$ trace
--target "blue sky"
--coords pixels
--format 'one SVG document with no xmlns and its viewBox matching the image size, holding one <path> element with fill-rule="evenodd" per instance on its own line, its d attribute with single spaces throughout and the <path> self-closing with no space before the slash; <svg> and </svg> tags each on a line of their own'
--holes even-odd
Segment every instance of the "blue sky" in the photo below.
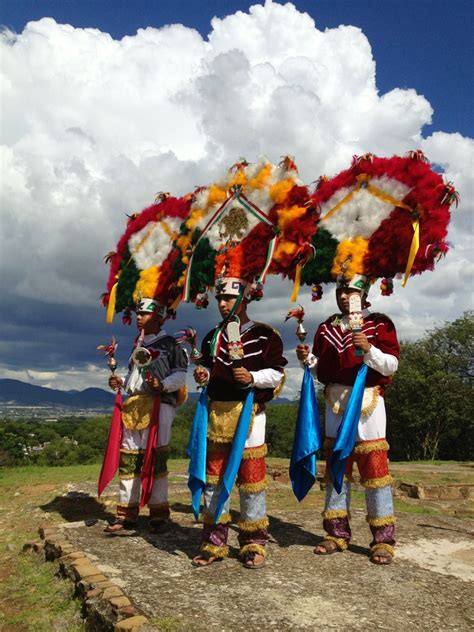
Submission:
<svg viewBox="0 0 474 632">
<path fill-rule="evenodd" d="M 0 3 L 0 23 L 13 32 L 0 37 L 2 190 L 0 201 L 1 314 L 0 341 L 0 375 L 55 388 L 81 388 L 106 385 L 106 369 L 95 347 L 115 334 L 120 342 L 119 360 L 123 367 L 135 331 L 123 327 L 118 317 L 112 328 L 106 326 L 104 312 L 98 300 L 105 287 L 107 272 L 101 257 L 115 246 L 125 227 L 125 214 L 147 207 L 160 189 L 180 195 L 214 181 L 242 155 L 252 162 L 262 153 L 276 163 L 282 154 L 294 155 L 303 181 L 309 183 L 322 174 L 333 175 L 349 165 L 352 155 L 371 151 L 385 157 L 419 148 L 454 181 L 462 198 L 447 236 L 454 246 L 435 272 L 411 279 L 405 290 L 397 289 L 389 299 L 373 296 L 374 310 L 387 312 L 395 321 L 402 339 L 415 339 L 435 325 L 456 318 L 473 305 L 465 281 L 474 278 L 471 235 L 474 212 L 474 126 L 472 110 L 473 24 L 474 2 L 463 0 L 345 0 L 295 1 L 292 6 L 269 2 L 263 6 L 246 1 L 5 0 Z M 251 316 L 268 321 L 282 332 L 290 365 L 286 397 L 300 380 L 293 353 L 293 326 L 283 324 L 290 294 L 285 283 L 269 279 L 265 299 L 251 308 Z M 202 336 L 218 316 L 213 302 L 206 313 L 184 305 L 169 330 L 193 324 Z M 336 308 L 329 290 L 321 302 L 312 305 L 308 292 L 300 292 L 309 331 Z M 154 32 L 136 32 L 154 26 Z"/>
<path fill-rule="evenodd" d="M 292 3 L 301 11 L 309 13 L 315 21 L 318 29 L 333 28 L 341 24 L 348 24 L 360 27 L 369 39 L 377 64 L 377 83 L 381 92 L 386 92 L 397 86 L 416 88 L 417 92 L 426 96 L 434 108 L 432 130 L 456 131 L 474 137 L 474 118 L 473 114 L 474 82 L 472 68 L 474 64 L 474 2 L 469 0 L 296 0 Z M 77 27 L 93 27 L 109 33 L 116 39 L 135 34 L 137 29 L 149 26 L 158 28 L 166 24 L 180 23 L 198 30 L 204 38 L 210 32 L 210 21 L 215 16 L 222 18 L 239 10 L 244 11 L 257 2 L 244 0 L 97 0 L 3 0 L 0 4 L 0 23 L 20 33 L 27 22 L 47 16 Z"/>
</svg>

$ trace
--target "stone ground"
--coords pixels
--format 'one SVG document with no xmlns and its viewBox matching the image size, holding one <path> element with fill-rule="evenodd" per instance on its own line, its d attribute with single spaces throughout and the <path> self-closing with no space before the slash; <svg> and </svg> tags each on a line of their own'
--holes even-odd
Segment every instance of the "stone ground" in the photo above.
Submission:
<svg viewBox="0 0 474 632">
<path fill-rule="evenodd" d="M 393 564 L 384 567 L 371 564 L 368 559 L 369 532 L 363 509 L 353 510 L 353 543 L 348 551 L 324 557 L 314 555 L 311 550 L 321 539 L 320 515 L 323 493 L 318 491 L 299 511 L 269 507 L 271 539 L 267 564 L 263 570 L 245 570 L 238 561 L 236 530 L 231 530 L 231 557 L 207 568 L 193 568 L 189 561 L 199 548 L 201 528 L 189 513 L 188 496 L 183 482 L 172 483 L 172 529 L 166 534 L 150 535 L 144 519 L 130 535 L 112 536 L 103 532 L 106 517 L 111 517 L 112 500 L 106 501 L 105 509 L 93 499 L 94 484 L 71 485 L 66 494 L 43 507 L 44 511 L 61 509 L 68 537 L 77 550 L 82 550 L 116 583 L 151 620 L 164 623 L 162 629 L 214 632 L 272 630 L 284 631 L 329 630 L 405 630 L 408 626 L 413 630 L 474 630 L 474 521 L 443 515 L 403 513 L 398 514 L 397 555 Z M 276 498 L 286 485 L 273 481 L 269 496 Z M 81 517 L 81 506 L 90 521 L 70 522 Z"/>
</svg>

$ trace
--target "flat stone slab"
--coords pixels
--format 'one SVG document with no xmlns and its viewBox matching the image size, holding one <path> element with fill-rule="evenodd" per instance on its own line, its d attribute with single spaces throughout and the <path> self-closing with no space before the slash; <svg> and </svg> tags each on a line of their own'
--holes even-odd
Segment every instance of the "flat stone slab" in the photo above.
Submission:
<svg viewBox="0 0 474 632">
<path fill-rule="evenodd" d="M 322 538 L 320 506 L 297 511 L 270 511 L 270 532 L 272 537 L 266 567 L 259 571 L 244 569 L 237 559 L 237 533 L 233 527 L 230 535 L 231 557 L 206 568 L 191 567 L 190 560 L 198 551 L 202 526 L 195 524 L 187 506 L 176 504 L 172 513 L 173 527 L 167 534 L 150 535 L 144 520 L 131 535 L 110 535 L 103 532 L 104 522 L 67 530 L 67 537 L 77 550 L 86 552 L 100 571 L 109 576 L 151 621 L 166 621 L 166 629 L 227 632 L 257 630 L 299 631 L 310 630 L 404 630 L 472 630 L 474 626 L 473 588 L 474 572 L 474 520 L 403 513 L 397 518 L 397 556 L 390 566 L 378 566 L 370 563 L 368 558 L 370 534 L 363 510 L 353 510 L 352 527 L 354 539 L 349 551 L 318 557 L 311 551 Z"/>
</svg>

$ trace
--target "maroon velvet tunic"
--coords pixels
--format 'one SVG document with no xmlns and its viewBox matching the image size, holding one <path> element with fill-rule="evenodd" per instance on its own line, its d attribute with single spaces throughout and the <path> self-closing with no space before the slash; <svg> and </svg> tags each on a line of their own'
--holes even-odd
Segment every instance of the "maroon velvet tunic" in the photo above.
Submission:
<svg viewBox="0 0 474 632">
<path fill-rule="evenodd" d="M 319 326 L 314 338 L 313 353 L 318 358 L 317 369 L 317 380 L 324 384 L 335 383 L 353 386 L 359 367 L 363 362 L 363 356 L 355 356 L 355 348 L 352 341 L 352 331 L 348 328 L 343 332 L 341 326 L 331 324 L 338 315 L 333 315 Z M 366 336 L 370 344 L 384 352 L 399 358 L 400 350 L 394 325 L 388 317 L 379 313 L 367 314 L 364 319 L 363 332 Z M 366 387 L 372 387 L 378 385 L 383 386 L 391 382 L 391 378 L 384 376 L 369 367 L 367 372 Z"/>
<path fill-rule="evenodd" d="M 283 372 L 283 367 L 287 364 L 287 360 L 283 357 L 283 343 L 278 333 L 270 327 L 261 323 L 252 323 L 241 335 L 241 340 L 245 354 L 241 366 L 250 371 L 257 371 L 270 368 Z M 226 401 L 244 401 L 248 390 L 241 387 L 235 382 L 232 372 L 232 364 L 229 358 L 228 349 L 228 340 L 224 329 L 221 338 L 221 343 L 216 356 L 212 358 L 210 354 L 210 344 L 215 328 L 207 334 L 202 344 L 203 358 L 200 363 L 210 370 L 210 379 L 208 387 L 208 395 L 211 400 Z M 273 396 L 273 389 L 264 389 L 256 388 L 254 398 L 255 403 L 261 403 L 271 400 Z"/>
</svg>

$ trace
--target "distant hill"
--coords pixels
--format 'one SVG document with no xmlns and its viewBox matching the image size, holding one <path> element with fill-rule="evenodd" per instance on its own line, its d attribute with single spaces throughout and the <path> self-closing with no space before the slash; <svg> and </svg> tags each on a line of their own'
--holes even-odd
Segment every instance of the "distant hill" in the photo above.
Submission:
<svg viewBox="0 0 474 632">
<path fill-rule="evenodd" d="M 91 408 L 112 408 L 114 401 L 114 394 L 99 388 L 88 388 L 82 391 L 65 391 L 47 388 L 26 383 L 18 380 L 6 379 L 0 379 L 0 405 L 21 406 L 38 406 L 80 408 L 84 409 Z"/>
<path fill-rule="evenodd" d="M 99 388 L 88 388 L 82 391 L 65 391 L 47 388 L 26 383 L 18 380 L 8 379 L 0 379 L 0 406 L 34 406 L 61 407 L 85 409 L 113 408 L 115 394 Z M 188 401 L 195 402 L 199 399 L 200 392 L 188 392 Z M 284 404 L 293 403 L 287 398 L 278 398 L 271 403 L 276 404 Z"/>
</svg>

